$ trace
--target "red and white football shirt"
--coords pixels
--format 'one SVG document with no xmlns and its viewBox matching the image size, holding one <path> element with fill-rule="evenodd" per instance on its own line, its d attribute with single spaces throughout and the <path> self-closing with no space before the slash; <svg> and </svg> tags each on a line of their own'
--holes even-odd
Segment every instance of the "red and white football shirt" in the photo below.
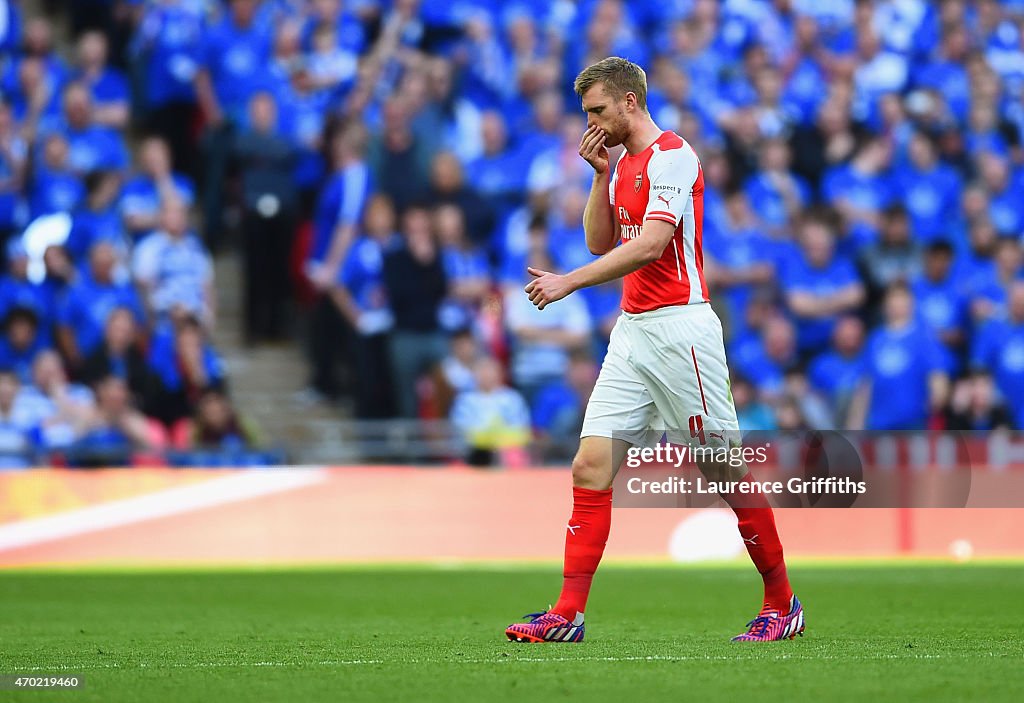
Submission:
<svg viewBox="0 0 1024 703">
<path fill-rule="evenodd" d="M 693 304 L 710 301 L 703 271 L 702 232 L 704 180 L 700 163 L 692 147 L 678 135 L 666 130 L 650 147 L 635 155 L 624 152 L 615 167 L 610 182 L 610 201 L 620 225 L 623 246 L 639 236 L 644 222 L 648 220 L 661 220 L 676 226 L 673 237 L 659 259 L 625 276 L 621 309 L 630 313 L 640 313 L 668 306 Z"/>
</svg>

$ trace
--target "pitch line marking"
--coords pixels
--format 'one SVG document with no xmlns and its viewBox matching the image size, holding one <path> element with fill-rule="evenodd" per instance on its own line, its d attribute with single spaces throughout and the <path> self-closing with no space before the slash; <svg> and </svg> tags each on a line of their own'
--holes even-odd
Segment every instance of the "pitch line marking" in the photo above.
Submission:
<svg viewBox="0 0 1024 703">
<path fill-rule="evenodd" d="M 451 663 L 466 664 L 524 663 L 615 662 L 673 662 L 696 661 L 802 661 L 847 660 L 869 661 L 874 660 L 923 660 L 989 658 L 1019 658 L 1024 659 L 1024 655 L 995 652 L 959 655 L 941 654 L 817 655 L 797 656 L 787 653 L 776 656 L 731 656 L 723 655 L 663 656 L 657 655 L 643 656 L 571 657 L 499 657 L 486 659 L 457 657 L 450 659 L 388 659 L 327 660 L 312 662 L 275 662 L 271 661 L 241 662 L 158 663 L 154 665 L 144 662 L 125 665 L 117 663 L 69 665 L 6 667 L 10 671 L 84 671 L 106 669 L 120 669 L 124 670 L 145 669 L 234 668 L 337 666 L 348 666 L 394 664 L 410 665 Z"/>
</svg>

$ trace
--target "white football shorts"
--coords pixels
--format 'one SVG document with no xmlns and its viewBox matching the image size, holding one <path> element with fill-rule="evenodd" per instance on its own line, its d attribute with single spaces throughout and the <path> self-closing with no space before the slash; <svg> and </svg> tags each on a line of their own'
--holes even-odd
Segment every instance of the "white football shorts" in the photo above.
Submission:
<svg viewBox="0 0 1024 703">
<path fill-rule="evenodd" d="M 623 439 L 636 446 L 646 445 L 658 440 L 664 430 L 669 441 L 677 444 L 727 446 L 727 438 L 738 438 L 738 424 L 730 387 L 721 322 L 709 303 L 666 307 L 638 314 L 622 313 L 612 330 L 607 354 L 586 410 L 581 437 L 596 436 Z"/>
</svg>

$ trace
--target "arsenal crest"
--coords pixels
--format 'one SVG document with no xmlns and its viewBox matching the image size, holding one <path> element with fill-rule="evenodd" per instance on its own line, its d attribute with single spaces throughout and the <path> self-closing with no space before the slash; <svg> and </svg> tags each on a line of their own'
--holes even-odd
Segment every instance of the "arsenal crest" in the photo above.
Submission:
<svg viewBox="0 0 1024 703">
<path fill-rule="evenodd" d="M 642 186 L 643 176 L 642 172 L 637 172 L 634 182 L 634 188 L 635 192 L 639 192 Z"/>
</svg>

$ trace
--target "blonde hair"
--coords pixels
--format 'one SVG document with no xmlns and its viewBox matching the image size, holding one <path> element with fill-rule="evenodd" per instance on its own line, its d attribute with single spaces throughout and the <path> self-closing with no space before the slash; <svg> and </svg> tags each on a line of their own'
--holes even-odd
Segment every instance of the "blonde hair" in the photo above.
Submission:
<svg viewBox="0 0 1024 703">
<path fill-rule="evenodd" d="M 609 94 L 617 99 L 622 99 L 629 91 L 635 94 L 640 108 L 646 111 L 647 82 L 644 70 L 637 64 L 621 57 L 609 57 L 589 66 L 579 73 L 574 82 L 574 90 L 580 98 L 597 83 L 602 83 Z"/>
</svg>

